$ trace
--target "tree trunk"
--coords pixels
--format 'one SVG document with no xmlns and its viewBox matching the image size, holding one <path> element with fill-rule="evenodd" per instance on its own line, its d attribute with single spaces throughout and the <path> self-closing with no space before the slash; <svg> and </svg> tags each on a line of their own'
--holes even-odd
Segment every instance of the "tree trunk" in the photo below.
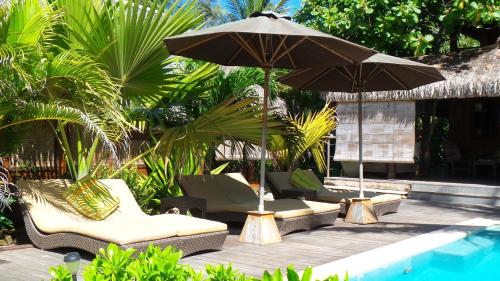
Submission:
<svg viewBox="0 0 500 281">
<path fill-rule="evenodd" d="M 454 32 L 450 34 L 450 52 L 458 52 L 458 37 L 459 33 L 458 32 Z"/>
</svg>

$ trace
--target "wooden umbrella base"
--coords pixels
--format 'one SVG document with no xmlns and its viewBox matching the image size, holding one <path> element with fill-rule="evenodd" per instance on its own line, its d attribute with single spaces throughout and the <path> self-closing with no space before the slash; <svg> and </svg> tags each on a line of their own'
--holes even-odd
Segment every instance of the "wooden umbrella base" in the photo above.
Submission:
<svg viewBox="0 0 500 281">
<path fill-rule="evenodd" d="M 262 212 L 256 211 L 249 211 L 246 221 L 240 236 L 240 242 L 250 243 L 255 244 L 262 245 L 281 242 L 281 236 L 280 234 L 274 218 L 274 212 L 270 212 L 266 211 Z"/>
<path fill-rule="evenodd" d="M 349 223 L 360 224 L 369 224 L 378 223 L 378 219 L 373 207 L 373 205 L 370 198 L 352 198 L 345 220 L 345 222 Z"/>
</svg>

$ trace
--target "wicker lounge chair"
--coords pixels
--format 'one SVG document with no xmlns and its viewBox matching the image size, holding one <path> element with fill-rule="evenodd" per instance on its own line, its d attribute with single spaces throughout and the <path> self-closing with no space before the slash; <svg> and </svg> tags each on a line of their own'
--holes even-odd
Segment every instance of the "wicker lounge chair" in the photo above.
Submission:
<svg viewBox="0 0 500 281">
<path fill-rule="evenodd" d="M 206 216 L 211 219 L 219 221 L 243 223 L 246 219 L 248 211 L 257 210 L 259 199 L 255 193 L 249 186 L 242 176 L 226 175 L 219 175 L 191 176 L 184 176 L 178 180 L 185 194 L 190 197 L 206 199 Z M 325 225 L 333 225 L 336 218 L 340 210 L 340 205 L 325 203 L 293 199 L 282 199 L 284 200 L 265 201 L 265 208 L 266 210 L 275 212 L 275 219 L 279 230 L 282 235 L 299 230 L 308 230 Z"/>
<path fill-rule="evenodd" d="M 337 192 L 331 191 L 322 186 L 319 191 L 299 189 L 293 186 L 290 182 L 290 177 L 292 172 L 268 172 L 266 175 L 267 182 L 275 198 L 296 198 L 316 201 L 336 203 L 341 204 L 341 213 L 346 214 L 350 203 L 349 199 L 358 197 L 358 192 L 351 191 L 345 192 Z M 365 196 L 371 198 L 374 206 L 375 213 L 379 216 L 390 213 L 394 213 L 398 211 L 399 206 L 401 202 L 401 195 L 385 194 L 381 195 L 371 192 L 365 192 Z M 308 170 L 307 172 L 316 177 L 312 171 Z"/>
<path fill-rule="evenodd" d="M 71 183 L 66 180 L 22 180 L 17 183 L 19 190 L 19 201 L 27 233 L 33 244 L 42 249 L 48 249 L 64 247 L 78 248 L 96 254 L 100 248 L 106 247 L 110 243 L 114 243 L 123 248 L 135 248 L 139 251 L 143 251 L 151 244 L 163 246 L 171 245 L 183 251 L 184 256 L 199 251 L 221 249 L 228 233 L 226 224 L 182 215 L 170 214 L 151 216 L 145 214 L 139 207 L 125 182 L 121 180 L 100 180 L 114 196 L 118 197 L 120 201 L 119 208 L 103 221 L 97 221 L 85 218 L 70 206 L 62 197 L 62 190 Z"/>
</svg>

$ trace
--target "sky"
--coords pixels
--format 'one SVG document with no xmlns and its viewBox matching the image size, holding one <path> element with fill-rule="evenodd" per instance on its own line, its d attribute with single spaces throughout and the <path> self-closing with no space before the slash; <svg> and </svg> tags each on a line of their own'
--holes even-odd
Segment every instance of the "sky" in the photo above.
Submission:
<svg viewBox="0 0 500 281">
<path fill-rule="evenodd" d="M 296 10 L 300 8 L 301 2 L 301 0 L 290 0 L 289 2 L 290 8 L 291 6 L 291 11 L 290 11 L 292 14 L 295 13 Z"/>
</svg>

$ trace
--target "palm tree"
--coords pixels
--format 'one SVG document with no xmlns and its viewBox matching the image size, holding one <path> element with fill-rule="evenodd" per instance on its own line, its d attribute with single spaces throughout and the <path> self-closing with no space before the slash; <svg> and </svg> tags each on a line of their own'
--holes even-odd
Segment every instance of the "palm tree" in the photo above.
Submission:
<svg viewBox="0 0 500 281">
<path fill-rule="evenodd" d="M 73 178 L 78 178 L 78 172 L 70 150 L 70 146 L 67 136 L 67 129 L 87 130 L 107 148 L 114 152 L 114 143 L 123 136 L 127 127 L 125 120 L 120 113 L 118 86 L 106 70 L 89 55 L 69 47 L 66 43 L 67 38 L 58 34 L 65 24 L 61 20 L 62 11 L 54 5 L 44 1 L 32 0 L 12 1 L 9 6 L 5 6 L 3 11 L 1 40 L 2 60 L 4 67 L 0 77 L 3 93 L 8 93 L 0 98 L 0 106 L 3 110 L 0 119 L 0 128 L 9 128 L 11 131 L 35 120 L 56 120 L 49 123 L 53 128 L 60 141 Z M 13 106 L 17 107 L 14 111 L 10 110 Z"/>
<path fill-rule="evenodd" d="M 247 84 L 241 82 L 238 86 L 224 85 L 229 92 L 214 89 L 221 85 L 219 67 L 211 64 L 196 64 L 184 59 L 170 58 L 162 42 L 163 38 L 200 27 L 204 20 L 195 1 L 172 1 L 165 0 L 140 1 L 99 1 L 61 0 L 48 2 L 37 0 L 14 0 L 2 10 L 0 30 L 0 83 L 2 94 L 0 98 L 0 134 L 19 132 L 33 121 L 49 120 L 60 143 L 72 178 L 76 180 L 96 169 L 94 160 L 100 148 L 109 155 L 113 153 L 117 144 L 125 143 L 131 131 L 149 128 L 146 132 L 151 140 L 150 146 L 134 159 L 153 153 L 160 155 L 178 173 L 183 173 L 202 162 L 208 149 L 227 139 L 233 139 L 257 142 L 260 138 L 260 107 L 257 102 L 243 94 L 237 99 L 225 100 L 233 90 L 244 92 Z M 195 111 L 194 97 L 212 101 L 199 110 Z M 72 145 L 68 131 L 77 136 L 76 145 Z M 279 125 L 271 124 L 271 131 Z"/>
<path fill-rule="evenodd" d="M 290 115 L 287 118 L 291 128 L 293 129 L 294 133 L 287 135 L 274 135 L 270 145 L 276 160 L 276 165 L 279 170 L 292 170 L 300 166 L 301 162 L 305 162 L 306 158 L 312 158 L 320 172 L 325 172 L 327 167 L 326 164 L 324 149 L 325 148 L 324 137 L 328 135 L 336 126 L 336 122 L 333 109 L 327 104 L 324 108 L 316 112 L 305 112 L 297 117 Z"/>
<path fill-rule="evenodd" d="M 109 72 L 113 80 L 117 82 L 122 104 L 130 114 L 126 116 L 130 122 L 146 129 L 152 145 L 132 160 L 138 159 L 154 151 L 166 157 L 180 169 L 199 163 L 206 153 L 206 149 L 228 138 L 236 138 L 254 141 L 260 137 L 260 126 L 259 107 L 253 99 L 231 100 L 227 101 L 227 94 L 216 99 L 207 97 L 215 95 L 213 89 L 221 85 L 217 80 L 220 67 L 210 64 L 193 63 L 189 60 L 169 57 L 162 40 L 166 37 L 201 27 L 205 18 L 194 0 L 185 1 L 179 0 L 173 2 L 164 0 L 138 1 L 109 1 L 103 4 L 99 1 L 90 1 L 83 6 L 85 17 L 80 16 L 82 8 L 81 1 L 75 0 L 64 0 L 55 4 L 65 11 L 63 17 L 67 25 L 66 35 L 72 48 L 90 55 Z M 209 106 L 193 110 L 201 104 L 186 106 L 188 100 L 212 100 Z"/>
<path fill-rule="evenodd" d="M 282 14 L 286 14 L 290 11 L 289 0 L 225 0 L 221 3 L 210 0 L 202 0 L 199 5 L 201 6 L 209 25 L 213 25 L 248 18 L 252 13 L 257 12 L 270 11 Z"/>
</svg>

